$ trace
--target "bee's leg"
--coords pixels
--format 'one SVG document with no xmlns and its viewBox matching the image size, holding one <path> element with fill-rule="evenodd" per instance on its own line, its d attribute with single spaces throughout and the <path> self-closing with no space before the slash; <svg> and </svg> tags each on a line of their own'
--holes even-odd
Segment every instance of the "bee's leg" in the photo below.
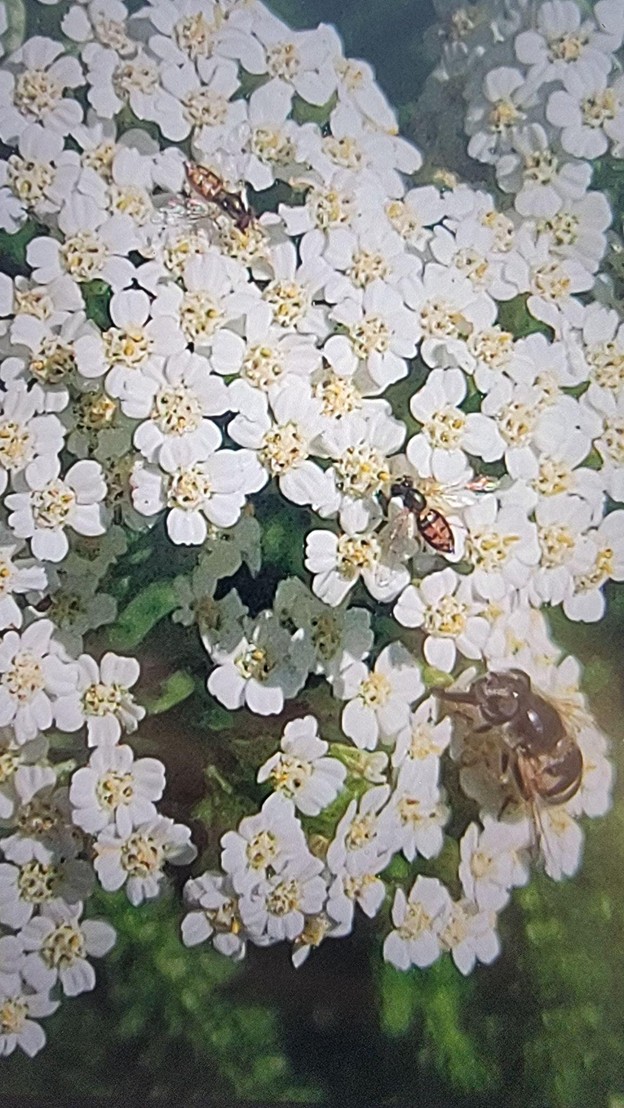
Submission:
<svg viewBox="0 0 624 1108">
<path fill-rule="evenodd" d="M 476 706 L 476 701 L 473 693 L 469 690 L 464 692 L 458 691 L 451 691 L 443 689 L 436 689 L 434 694 L 442 699 L 456 703 L 462 703 Z"/>
</svg>

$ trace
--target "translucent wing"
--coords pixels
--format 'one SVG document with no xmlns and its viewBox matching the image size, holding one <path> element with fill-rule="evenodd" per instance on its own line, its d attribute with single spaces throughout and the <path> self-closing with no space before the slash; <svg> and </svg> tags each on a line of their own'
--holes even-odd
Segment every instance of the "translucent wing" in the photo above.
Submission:
<svg viewBox="0 0 624 1108">
<path fill-rule="evenodd" d="M 209 206 L 199 198 L 182 194 L 172 194 L 154 198 L 155 209 L 151 218 L 151 222 L 160 226 L 177 226 L 197 222 L 210 216 Z"/>
</svg>

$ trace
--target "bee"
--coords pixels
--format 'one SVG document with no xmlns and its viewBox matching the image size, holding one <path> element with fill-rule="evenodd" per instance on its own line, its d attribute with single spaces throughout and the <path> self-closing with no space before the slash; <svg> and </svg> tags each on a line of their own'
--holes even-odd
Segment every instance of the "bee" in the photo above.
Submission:
<svg viewBox="0 0 624 1108">
<path fill-rule="evenodd" d="M 255 213 L 247 204 L 242 194 L 229 190 L 222 179 L 212 170 L 194 163 L 186 162 L 185 167 L 187 181 L 190 187 L 204 200 L 217 206 L 224 214 L 228 216 L 240 231 L 245 231 L 251 224 L 255 218 Z"/>
<path fill-rule="evenodd" d="M 561 805 L 572 799 L 580 789 L 583 773 L 583 757 L 576 740 L 568 730 L 557 708 L 533 689 L 529 674 L 519 669 L 490 672 L 478 678 L 464 691 L 437 690 L 440 698 L 450 703 L 470 705 L 477 709 L 483 723 L 475 731 L 484 732 L 496 727 L 500 729 L 503 744 L 502 777 L 512 781 L 521 797 L 531 807 L 535 822 L 539 825 L 538 805 Z"/>
</svg>

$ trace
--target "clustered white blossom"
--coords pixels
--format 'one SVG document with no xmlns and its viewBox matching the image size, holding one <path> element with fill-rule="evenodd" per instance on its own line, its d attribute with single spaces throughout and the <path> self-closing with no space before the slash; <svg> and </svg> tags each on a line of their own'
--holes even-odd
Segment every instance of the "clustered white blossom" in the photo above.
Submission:
<svg viewBox="0 0 624 1108">
<path fill-rule="evenodd" d="M 114 571 L 133 543 L 159 525 L 173 561 L 186 548 L 166 615 L 201 639 L 210 703 L 270 721 L 296 699 L 273 731 L 273 754 L 256 760 L 259 806 L 222 835 L 220 859 L 186 883 L 182 939 L 240 960 L 248 946 L 290 941 L 295 966 L 326 938 L 348 935 L 359 911 L 385 919 L 384 958 L 399 969 L 428 966 L 448 952 L 462 974 L 498 955 L 497 918 L 537 857 L 555 881 L 577 871 L 584 837 L 579 818 L 608 811 L 612 773 L 606 745 L 582 694 L 580 666 L 553 643 L 543 611 L 555 605 L 570 619 L 596 623 L 605 613 L 604 585 L 624 575 L 624 333 L 603 268 L 612 209 L 604 192 L 591 187 L 594 158 L 624 156 L 623 11 L 619 0 L 578 1 L 439 0 L 441 58 L 423 98 L 442 116 L 453 91 L 465 101 L 465 135 L 456 136 L 458 171 L 475 158 L 490 183 L 470 186 L 450 172 L 425 176 L 420 150 L 401 136 L 368 64 L 346 59 L 334 28 L 293 32 L 257 0 L 150 0 L 143 8 L 109 0 L 59 5 L 58 39 L 33 35 L 5 57 L 0 72 L 0 140 L 12 151 L 0 168 L 0 229 L 32 231 L 19 275 L 0 277 L 0 822 L 0 1054 L 38 1051 L 46 1039 L 37 1020 L 96 982 L 90 961 L 114 945 L 111 925 L 82 915 L 95 882 L 138 905 L 162 891 L 166 863 L 184 865 L 196 858 L 189 828 L 157 812 L 166 784 L 163 763 L 130 746 L 143 718 L 139 660 L 97 647 L 90 634 L 116 622 L 123 589 Z M 436 694 L 451 684 L 465 690 L 486 671 L 523 670 L 583 754 L 582 778 L 573 795 L 559 803 L 526 802 L 502 762 L 507 735 Z M 453 800 L 447 772 L 450 759 L 478 817 L 461 831 L 455 887 L 419 871 L 445 847 Z M 187 162 L 206 166 L 237 196 L 250 189 L 259 215 L 239 222 L 216 203 L 189 194 Z M 302 517 L 306 533 L 270 599 L 256 606 L 244 581 L 262 584 L 261 555 L 296 541 Z M 407 477 L 423 507 L 410 513 L 392 485 Z M 447 528 L 452 548 L 443 549 L 424 519 L 425 507 Z"/>
</svg>

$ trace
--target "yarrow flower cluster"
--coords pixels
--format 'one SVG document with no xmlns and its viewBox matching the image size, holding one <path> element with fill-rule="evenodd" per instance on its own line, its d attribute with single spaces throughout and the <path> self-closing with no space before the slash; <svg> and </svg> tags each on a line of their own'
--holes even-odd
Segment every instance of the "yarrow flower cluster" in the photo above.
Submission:
<svg viewBox="0 0 624 1108">
<path fill-rule="evenodd" d="M 91 890 L 124 891 L 134 907 L 161 893 L 168 863 L 186 866 L 197 857 L 189 827 L 158 812 L 166 786 L 164 762 L 146 754 L 147 717 L 192 696 L 199 727 L 211 728 L 209 761 L 218 781 L 234 761 L 258 787 L 236 829 L 220 821 L 218 798 L 203 872 L 187 878 L 181 939 L 241 960 L 248 946 L 289 941 L 295 966 L 326 938 L 349 935 L 360 913 L 380 919 L 384 959 L 399 969 L 428 966 L 447 953 L 464 975 L 499 954 L 498 917 L 537 859 L 555 881 L 576 873 L 584 844 L 581 819 L 609 810 L 612 775 L 608 749 L 582 692 L 580 666 L 553 644 L 544 612 L 559 607 L 571 621 L 598 622 L 605 613 L 604 584 L 624 579 L 624 333 L 607 256 L 610 198 L 592 178 L 594 159 L 624 157 L 623 20 L 619 0 L 598 0 L 590 14 L 576 0 L 440 2 L 440 59 L 422 99 L 440 118 L 455 95 L 465 104 L 465 134 L 441 127 L 445 172 L 425 172 L 419 148 L 403 137 L 368 64 L 347 59 L 332 27 L 294 32 L 257 0 L 152 0 L 139 10 L 116 0 L 110 4 L 58 4 L 58 38 L 32 35 L 2 61 L 0 139 L 11 152 L 0 168 L 0 220 L 8 250 L 23 227 L 28 244 L 0 285 L 0 821 L 0 1054 L 38 1052 L 46 1038 L 37 1020 L 96 982 L 91 962 L 115 943 L 112 926 L 87 914 Z M 429 873 L 451 837 L 460 857 L 453 889 Z M 490 179 L 479 188 L 459 181 L 471 158 Z M 462 793 L 479 815 L 460 828 L 454 816 Z M 165 631 L 144 667 L 131 651 Z M 546 720 L 547 742 L 536 750 L 529 722 Z M 442 159 L 437 137 L 424 135 L 428 166 Z"/>
</svg>

